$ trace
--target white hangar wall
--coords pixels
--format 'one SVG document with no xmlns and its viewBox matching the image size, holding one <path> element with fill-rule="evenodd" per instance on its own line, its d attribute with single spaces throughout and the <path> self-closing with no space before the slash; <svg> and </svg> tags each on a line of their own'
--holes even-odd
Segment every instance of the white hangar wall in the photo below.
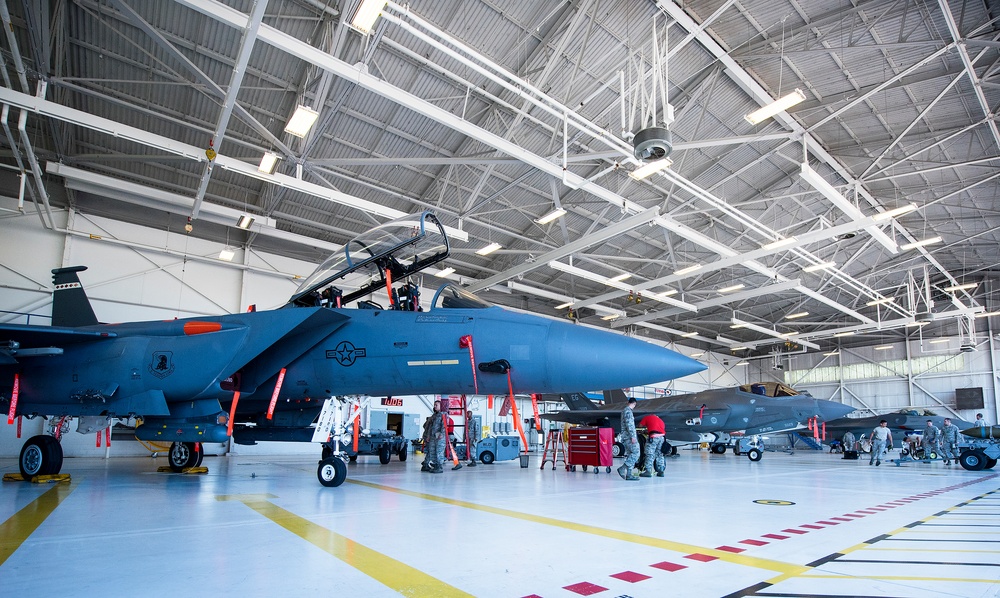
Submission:
<svg viewBox="0 0 1000 598">
<path fill-rule="evenodd" d="M 759 377 L 783 382 L 795 388 L 807 390 L 816 397 L 845 403 L 864 411 L 863 415 L 879 414 L 904 408 L 929 409 L 943 416 L 957 416 L 972 422 L 977 412 L 982 412 L 989 423 L 996 423 L 1000 396 L 999 371 L 1000 357 L 995 332 L 988 329 L 978 331 L 974 351 L 961 351 L 961 338 L 954 336 L 918 338 L 907 342 L 840 350 L 838 355 L 815 353 L 797 354 L 781 361 L 782 371 L 774 371 L 772 359 L 752 360 L 752 367 Z M 975 409 L 958 409 L 955 389 L 982 388 L 983 407 Z"/>
</svg>

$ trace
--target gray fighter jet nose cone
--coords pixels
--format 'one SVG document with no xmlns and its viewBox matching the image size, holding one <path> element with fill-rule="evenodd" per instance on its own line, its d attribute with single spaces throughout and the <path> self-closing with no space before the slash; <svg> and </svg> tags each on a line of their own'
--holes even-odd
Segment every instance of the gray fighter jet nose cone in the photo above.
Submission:
<svg viewBox="0 0 1000 598">
<path fill-rule="evenodd" d="M 847 415 L 856 409 L 845 404 L 832 401 L 822 400 L 816 400 L 816 407 L 817 413 L 822 421 L 828 422 Z"/>
</svg>

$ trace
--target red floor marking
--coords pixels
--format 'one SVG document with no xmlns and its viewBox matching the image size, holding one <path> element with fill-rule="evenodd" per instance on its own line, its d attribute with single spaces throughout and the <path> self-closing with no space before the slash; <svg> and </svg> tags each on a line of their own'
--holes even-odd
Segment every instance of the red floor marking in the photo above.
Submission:
<svg viewBox="0 0 1000 598">
<path fill-rule="evenodd" d="M 885 510 L 883 509 L 869 509 L 865 510 L 860 510 L 856 512 L 858 513 L 871 514 L 876 514 L 882 510 Z"/>
<path fill-rule="evenodd" d="M 853 518 L 863 518 L 864 516 L 865 515 L 860 515 L 851 513 L 853 514 L 844 514 L 843 517 L 855 519 Z"/>
<path fill-rule="evenodd" d="M 542 598 L 542 597 L 536 594 L 531 594 L 533 595 L 530 595 L 522 597 L 523 598 Z"/>
<path fill-rule="evenodd" d="M 790 529 L 786 529 L 780 530 L 783 532 L 795 534 L 805 534 L 809 532 L 793 528 L 788 528 Z"/>
<path fill-rule="evenodd" d="M 769 543 L 757 540 L 751 539 L 746 539 L 748 540 L 743 540 L 738 543 L 741 543 L 746 544 L 754 546 L 761 546 L 766 545 Z"/>
<path fill-rule="evenodd" d="M 873 507 L 868 510 L 872 511 L 879 512 L 883 511 L 888 510 L 887 508 L 877 507 Z"/>
<path fill-rule="evenodd" d="M 831 520 L 836 521 L 845 522 L 849 522 L 852 520 L 851 519 L 844 517 L 832 517 Z"/>
<path fill-rule="evenodd" d="M 833 521 L 823 520 L 819 520 L 821 521 L 817 521 L 817 523 L 830 526 L 835 525 L 839 525 L 839 522 Z"/>
<path fill-rule="evenodd" d="M 788 539 L 788 536 L 784 536 L 777 534 L 765 534 L 761 536 L 770 539 L 781 540 Z"/>
<path fill-rule="evenodd" d="M 651 567 L 659 569 L 670 572 L 675 572 L 687 568 L 687 566 L 665 561 L 651 565 Z"/>
<path fill-rule="evenodd" d="M 575 584 L 562 588 L 581 595 L 587 596 L 599 593 L 607 590 L 608 589 L 589 582 L 583 582 Z"/>
<path fill-rule="evenodd" d="M 613 574 L 610 577 L 616 578 L 627 582 L 634 583 L 648 579 L 650 579 L 650 576 L 630 571 L 626 571 L 621 573 Z"/>
<path fill-rule="evenodd" d="M 729 552 L 736 553 L 740 553 L 745 552 L 745 549 L 736 547 L 728 546 L 725 545 L 723 546 L 716 547 L 716 550 L 724 551 Z"/>
<path fill-rule="evenodd" d="M 824 529 L 823 526 L 810 524 L 804 524 L 799 527 L 816 530 L 823 529 Z M 784 530 L 787 531 L 789 530 Z"/>
<path fill-rule="evenodd" d="M 718 557 L 697 553 L 693 553 L 695 554 L 685 555 L 684 559 L 685 558 L 702 562 L 710 562 L 718 559 Z"/>
</svg>

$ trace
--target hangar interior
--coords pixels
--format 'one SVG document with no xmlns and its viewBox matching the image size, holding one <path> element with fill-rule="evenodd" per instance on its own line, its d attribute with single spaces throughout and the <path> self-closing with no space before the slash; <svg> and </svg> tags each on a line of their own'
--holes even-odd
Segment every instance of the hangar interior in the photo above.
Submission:
<svg viewBox="0 0 1000 598">
<path fill-rule="evenodd" d="M 1000 250 L 999 173 L 1000 13 L 988 0 L 760 1 L 490 0 L 378 2 L 369 22 L 355 22 L 368 0 L 66 0 L 9 0 L 3 4 L 0 164 L 0 324 L 45 324 L 51 313 L 53 268 L 86 265 L 81 277 L 101 322 L 164 320 L 280 307 L 318 263 L 361 232 L 401 215 L 431 210 L 449 231 L 450 257 L 413 277 L 427 295 L 448 280 L 498 305 L 646 340 L 700 360 L 706 371 L 632 392 L 675 395 L 770 380 L 876 415 L 905 409 L 997 424 L 1000 395 L 997 278 Z M 0 485 L 0 579 L 18 595 L 50 595 L 37 581 L 38 563 L 57 558 L 85 588 L 107 592 L 107 558 L 142 573 L 153 594 L 341 589 L 345 595 L 654 595 L 997 596 L 996 475 L 919 462 L 875 468 L 818 450 L 770 451 L 760 463 L 691 449 L 668 461 L 666 478 L 624 483 L 618 476 L 542 469 L 537 445 L 526 469 L 512 462 L 427 476 L 416 458 L 384 465 L 360 458 L 341 488 L 322 488 L 312 477 L 316 447 L 272 442 L 210 454 L 208 475 L 154 475 L 147 450 L 128 442 L 97 448 L 92 435 L 70 433 L 63 440 L 73 483 L 50 486 Z M 24 439 L 0 422 L 0 465 L 13 472 Z M 287 125 L 299 106 L 315 123 L 301 136 Z M 188 558 L 182 574 L 162 564 L 180 548 Z M 956 390 L 978 389 L 979 402 L 959 403 Z M 30 419 L 23 433 L 39 433 L 49 423 Z M 433 397 L 413 398 L 421 418 Z"/>
</svg>

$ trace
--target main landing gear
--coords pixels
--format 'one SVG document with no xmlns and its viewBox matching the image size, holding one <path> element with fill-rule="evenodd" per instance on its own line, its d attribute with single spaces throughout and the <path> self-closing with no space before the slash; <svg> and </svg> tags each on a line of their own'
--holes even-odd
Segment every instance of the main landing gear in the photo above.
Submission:
<svg viewBox="0 0 1000 598">
<path fill-rule="evenodd" d="M 173 442 L 168 453 L 168 462 L 171 469 L 175 472 L 179 473 L 186 469 L 200 466 L 202 462 L 204 455 L 202 448 L 199 443 L 187 442 Z"/>
<path fill-rule="evenodd" d="M 29 478 L 39 475 L 54 475 L 60 472 L 63 459 L 63 453 L 60 443 L 55 437 L 46 435 L 39 435 L 29 438 L 23 445 L 19 458 L 19 467 L 23 478 Z"/>
</svg>

